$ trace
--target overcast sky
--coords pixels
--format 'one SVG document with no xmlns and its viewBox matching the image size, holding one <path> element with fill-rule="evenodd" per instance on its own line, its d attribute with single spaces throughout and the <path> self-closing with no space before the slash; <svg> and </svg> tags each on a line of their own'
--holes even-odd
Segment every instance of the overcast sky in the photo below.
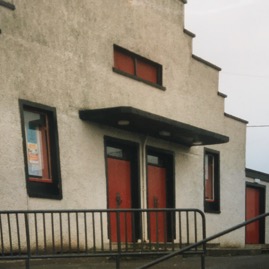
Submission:
<svg viewBox="0 0 269 269">
<path fill-rule="evenodd" d="M 229 96 L 225 100 L 225 112 L 246 120 L 249 122 L 247 130 L 246 167 L 263 172 L 269 173 L 269 51 L 269 0 L 189 0 L 185 7 L 185 28 L 197 35 L 193 40 L 193 53 L 198 56 L 222 68 L 220 74 L 219 91 Z M 250 127 L 253 126 L 268 125 L 268 127 Z"/>
</svg>

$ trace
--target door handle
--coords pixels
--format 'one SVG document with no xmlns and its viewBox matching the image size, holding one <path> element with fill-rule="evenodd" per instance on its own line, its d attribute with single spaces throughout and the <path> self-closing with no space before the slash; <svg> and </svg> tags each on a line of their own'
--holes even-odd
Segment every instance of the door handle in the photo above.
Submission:
<svg viewBox="0 0 269 269">
<path fill-rule="evenodd" d="M 153 198 L 153 204 L 154 208 L 158 208 L 158 199 L 155 195 Z"/>
<path fill-rule="evenodd" d="M 122 202 L 122 200 L 119 192 L 117 192 L 116 195 L 116 204 L 117 208 L 120 208 L 120 206 Z"/>
</svg>

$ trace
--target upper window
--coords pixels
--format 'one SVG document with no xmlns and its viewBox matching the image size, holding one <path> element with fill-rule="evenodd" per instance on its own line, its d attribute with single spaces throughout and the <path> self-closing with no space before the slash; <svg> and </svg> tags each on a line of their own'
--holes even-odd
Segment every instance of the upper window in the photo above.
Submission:
<svg viewBox="0 0 269 269">
<path fill-rule="evenodd" d="M 22 121 L 22 126 L 24 143 L 25 161 L 25 165 L 28 194 L 32 197 L 57 198 L 57 199 L 61 198 L 61 186 L 59 162 L 58 137 L 56 119 L 56 112 L 54 108 L 49 107 L 22 100 L 20 100 L 20 105 Z"/>
<path fill-rule="evenodd" d="M 205 152 L 204 159 L 204 202 L 205 210 L 206 212 L 219 213 L 220 211 L 220 189 L 219 168 L 219 154 L 218 152 L 206 150 Z"/>
<path fill-rule="evenodd" d="M 113 70 L 119 73 L 146 83 L 164 90 L 162 86 L 162 67 L 160 64 L 156 63 L 138 55 L 120 47 L 114 45 L 114 66 Z"/>
</svg>

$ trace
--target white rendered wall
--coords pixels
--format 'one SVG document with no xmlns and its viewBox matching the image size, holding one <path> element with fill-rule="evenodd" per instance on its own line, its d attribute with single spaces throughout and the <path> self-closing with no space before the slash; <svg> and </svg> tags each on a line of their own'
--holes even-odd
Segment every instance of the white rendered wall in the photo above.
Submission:
<svg viewBox="0 0 269 269">
<path fill-rule="evenodd" d="M 0 23 L 2 31 L 0 38 L 0 62 L 3 68 L 0 73 L 1 88 L 0 95 L 0 134 L 1 204 L 0 209 L 37 209 L 106 208 L 106 178 L 104 148 L 104 136 L 110 136 L 137 142 L 140 146 L 140 172 L 142 205 L 145 204 L 145 174 L 143 168 L 143 149 L 145 144 L 174 152 L 175 156 L 176 207 L 191 207 L 203 209 L 203 147 L 188 148 L 154 139 L 85 122 L 79 119 L 78 113 L 79 109 L 89 109 L 119 106 L 130 106 L 219 133 L 230 137 L 230 143 L 208 147 L 220 151 L 221 169 L 221 214 L 207 214 L 208 235 L 212 234 L 244 220 L 245 124 L 224 116 L 224 98 L 218 95 L 218 70 L 192 58 L 192 41 L 190 36 L 183 32 L 184 24 L 184 6 L 181 1 L 173 0 L 162 1 L 158 0 L 71 0 L 67 1 L 25 0 L 14 0 L 16 11 L 0 8 Z M 55 107 L 57 112 L 63 197 L 60 201 L 47 199 L 31 198 L 27 197 L 24 168 L 21 127 L 18 103 L 19 98 Z M 164 91 L 120 75 L 113 72 L 113 43 L 161 64 L 163 68 L 163 84 L 167 89 Z M 243 244 L 243 233 L 239 232 L 234 235 L 219 239 L 217 243 L 234 246 Z"/>
</svg>

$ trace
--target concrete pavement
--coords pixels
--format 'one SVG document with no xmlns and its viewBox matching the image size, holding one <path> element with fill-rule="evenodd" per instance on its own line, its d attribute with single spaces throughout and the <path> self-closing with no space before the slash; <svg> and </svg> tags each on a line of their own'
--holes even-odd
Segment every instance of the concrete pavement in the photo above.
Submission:
<svg viewBox="0 0 269 269">
<path fill-rule="evenodd" d="M 101 258 L 89 258 L 85 259 L 63 259 L 45 260 L 31 261 L 31 269 L 115 269 L 116 267 L 115 261 L 111 259 Z M 206 269 L 269 269 L 269 257 L 268 253 L 263 255 L 245 256 L 232 256 L 218 257 L 206 256 Z M 154 269 L 196 269 L 200 268 L 200 257 L 176 257 L 152 267 Z M 152 260 L 148 258 L 137 258 L 123 259 L 121 263 L 121 269 L 134 269 Z M 23 262 L 6 262 L 0 261 L 0 269 L 25 269 L 25 266 Z"/>
</svg>

